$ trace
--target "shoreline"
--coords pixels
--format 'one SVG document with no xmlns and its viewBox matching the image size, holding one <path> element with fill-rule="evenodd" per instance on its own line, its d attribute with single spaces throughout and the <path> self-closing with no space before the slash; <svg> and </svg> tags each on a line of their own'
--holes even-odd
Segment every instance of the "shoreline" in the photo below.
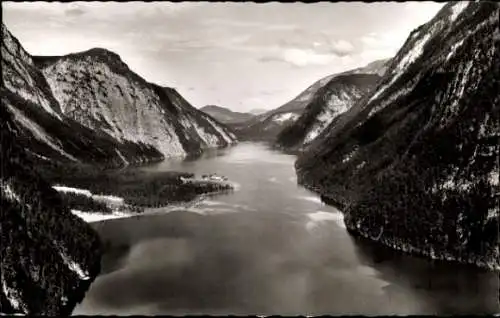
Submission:
<svg viewBox="0 0 500 318">
<path fill-rule="evenodd" d="M 437 254 L 432 250 L 430 251 L 419 248 L 408 242 L 400 244 L 394 240 L 390 240 L 386 238 L 381 240 L 376 239 L 367 234 L 360 231 L 346 222 L 344 217 L 344 222 L 347 232 L 353 236 L 360 239 L 367 240 L 372 243 L 379 245 L 404 254 L 422 258 L 432 261 L 439 261 L 449 263 L 454 263 L 471 266 L 495 272 L 500 272 L 500 264 L 496 264 L 482 260 L 470 258 L 459 258 L 447 253 L 443 254 Z M 322 202 L 336 208 L 345 216 L 344 208 L 345 210 L 346 204 L 337 199 L 330 196 L 324 193 L 312 185 L 304 182 L 305 183 L 299 183 L 307 189 L 320 196 Z"/>
<path fill-rule="evenodd" d="M 183 202 L 168 204 L 164 206 L 155 208 L 145 207 L 143 212 L 137 212 L 127 211 L 127 207 L 121 210 L 115 210 L 111 213 L 107 213 L 83 211 L 75 209 L 71 209 L 72 214 L 80 218 L 87 223 L 96 223 L 110 220 L 128 218 L 155 215 L 164 214 L 180 210 L 187 210 L 199 203 L 210 197 L 229 192 L 240 190 L 240 185 L 232 182 L 225 182 L 224 185 L 230 185 L 232 189 L 217 190 L 201 194 L 192 200 Z M 198 181 L 197 179 L 192 181 Z"/>
</svg>

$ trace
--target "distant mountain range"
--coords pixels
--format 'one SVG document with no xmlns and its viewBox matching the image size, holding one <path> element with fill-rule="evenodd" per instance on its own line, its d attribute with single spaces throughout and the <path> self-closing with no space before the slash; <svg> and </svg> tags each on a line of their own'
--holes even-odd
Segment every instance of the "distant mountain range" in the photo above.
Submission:
<svg viewBox="0 0 500 318">
<path fill-rule="evenodd" d="M 98 48 L 78 53 L 54 57 L 36 57 L 30 55 L 2 24 L 2 107 L 7 107 L 20 131 L 19 139 L 37 158 L 107 165 L 114 166 L 140 162 L 160 160 L 166 157 L 183 156 L 201 151 L 208 148 L 224 147 L 237 141 L 235 136 L 226 126 L 190 105 L 178 92 L 171 88 L 159 86 L 148 82 L 128 68 L 118 55 L 107 50 Z"/>
<path fill-rule="evenodd" d="M 366 66 L 338 74 L 334 74 L 321 79 L 310 86 L 291 101 L 277 108 L 259 115 L 245 123 L 234 126 L 235 131 L 239 138 L 246 140 L 257 140 L 274 142 L 279 133 L 285 128 L 297 121 L 304 111 L 315 99 L 316 93 L 336 77 L 342 75 L 346 78 L 350 76 L 356 77 L 359 74 L 374 74 L 373 79 L 377 80 L 379 73 L 383 73 L 386 67 L 387 60 L 381 60 L 370 63 Z M 366 83 L 371 87 L 373 83 Z M 345 97 L 348 99 L 352 99 L 352 97 Z M 315 113 L 317 116 L 319 113 Z M 364 88 L 359 89 L 364 90 Z"/>
<path fill-rule="evenodd" d="M 498 237 L 500 196 L 499 185 L 500 129 L 499 123 L 500 103 L 499 4 L 495 2 L 453 2 L 446 4 L 432 20 L 413 31 L 397 54 L 391 61 L 384 76 L 377 86 L 331 123 L 297 160 L 296 165 L 299 182 L 323 195 L 324 200 L 341 207 L 345 214 L 346 227 L 353 233 L 397 249 L 440 259 L 454 260 L 492 268 L 500 268 Z"/>
<path fill-rule="evenodd" d="M 217 120 L 222 123 L 229 124 L 241 123 L 250 120 L 256 116 L 250 113 L 235 112 L 223 107 L 212 105 L 208 105 L 199 109 L 208 114 Z"/>
<path fill-rule="evenodd" d="M 365 67 L 359 68 L 336 75 L 333 75 L 326 78 L 327 82 L 320 87 L 314 94 L 312 98 L 306 106 L 301 115 L 295 122 L 283 128 L 278 135 L 276 139 L 276 144 L 287 149 L 300 149 L 309 144 L 316 138 L 340 115 L 348 110 L 363 96 L 375 88 L 376 85 L 386 70 L 390 60 L 379 60 L 369 64 Z"/>
<path fill-rule="evenodd" d="M 268 110 L 264 109 L 251 109 L 251 110 L 247 112 L 254 115 L 259 115 L 264 113 Z"/>
</svg>

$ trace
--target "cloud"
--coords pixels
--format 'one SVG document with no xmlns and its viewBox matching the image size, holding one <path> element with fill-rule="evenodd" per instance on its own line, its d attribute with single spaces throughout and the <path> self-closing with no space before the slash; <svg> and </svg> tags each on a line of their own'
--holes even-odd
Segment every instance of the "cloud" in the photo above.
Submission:
<svg viewBox="0 0 500 318">
<path fill-rule="evenodd" d="M 273 90 L 263 90 L 258 93 L 263 96 L 273 96 L 281 93 L 287 90 L 283 89 L 275 89 Z"/>
<path fill-rule="evenodd" d="M 70 16 L 74 16 L 72 17 L 84 15 L 87 12 L 81 8 L 77 7 L 74 8 L 68 9 L 64 11 L 65 15 Z"/>
<path fill-rule="evenodd" d="M 330 63 L 334 60 L 336 56 L 334 55 L 323 54 L 319 54 L 314 51 L 310 49 L 287 49 L 284 53 L 284 60 L 289 63 L 293 65 L 301 67 L 311 65 L 325 65 Z"/>
<path fill-rule="evenodd" d="M 293 24 L 270 24 L 266 26 L 265 27 L 266 30 L 275 31 L 285 31 L 296 30 L 297 28 L 297 26 Z"/>
<path fill-rule="evenodd" d="M 269 62 L 284 62 L 284 59 L 282 57 L 274 56 L 262 56 L 264 57 L 259 57 L 258 60 L 260 62 L 266 63 Z"/>
<path fill-rule="evenodd" d="M 253 97 L 246 98 L 244 102 L 249 105 L 255 105 L 259 106 L 267 104 L 266 103 L 262 98 L 255 96 L 251 96 Z"/>
<path fill-rule="evenodd" d="M 408 36 L 408 34 L 399 30 L 393 30 L 395 31 L 385 33 L 383 34 L 371 33 L 363 36 L 359 39 L 363 47 L 363 51 L 378 51 L 393 52 L 390 54 L 395 54 L 401 47 Z"/>
<path fill-rule="evenodd" d="M 181 2 L 79 2 L 75 3 L 49 2 L 8 2 L 2 2 L 4 22 L 19 39 L 30 53 L 38 55 L 56 55 L 85 50 L 98 46 L 117 52 L 131 68 L 149 80 L 166 86 L 175 85 L 182 88 L 192 103 L 202 105 L 215 102 L 220 97 L 225 104 L 246 108 L 278 106 L 318 79 L 325 76 L 361 66 L 380 58 L 393 56 L 401 46 L 411 30 L 431 18 L 443 3 L 382 3 L 370 4 L 352 3 L 280 4 Z M 269 91 L 280 88 L 285 90 L 275 94 Z M 247 100 L 253 96 L 259 96 L 261 100 Z"/>
<path fill-rule="evenodd" d="M 214 27 L 215 26 L 219 27 L 236 28 L 263 28 L 267 26 L 265 23 L 253 21 L 247 21 L 227 19 L 211 18 L 207 19 L 205 19 L 201 21 L 202 24 L 208 26 Z"/>
<path fill-rule="evenodd" d="M 354 51 L 355 47 L 349 42 L 345 40 L 337 40 L 339 41 L 334 41 L 331 45 L 331 52 L 334 53 L 339 56 L 343 56 L 348 55 Z"/>
<path fill-rule="evenodd" d="M 326 65 L 331 63 L 338 57 L 338 53 L 319 53 L 312 49 L 287 48 L 287 49 L 282 50 L 280 54 L 264 56 L 259 58 L 258 61 L 263 62 L 283 62 L 298 67 L 302 67 L 316 65 Z"/>
<path fill-rule="evenodd" d="M 365 46 L 375 46 L 381 42 L 377 38 L 375 34 L 369 34 L 371 35 L 364 36 L 360 38 L 361 43 Z"/>
</svg>

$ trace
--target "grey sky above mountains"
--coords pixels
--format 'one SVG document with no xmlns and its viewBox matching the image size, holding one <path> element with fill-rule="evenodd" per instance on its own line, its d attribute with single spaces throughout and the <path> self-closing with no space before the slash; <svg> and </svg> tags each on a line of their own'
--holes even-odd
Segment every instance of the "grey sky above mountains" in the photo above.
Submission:
<svg viewBox="0 0 500 318">
<path fill-rule="evenodd" d="M 314 82 L 325 76 L 365 65 L 377 59 L 392 57 L 402 45 L 412 30 L 431 19 L 445 3 L 429 2 L 386 2 L 374 3 L 352 2 L 286 3 L 273 2 L 269 3 L 151 2 L 107 2 L 42 3 L 2 2 L 3 21 L 31 55 L 61 55 L 101 46 L 118 54 L 129 67 L 150 82 L 175 88 L 191 103 L 198 108 L 208 104 L 219 105 L 237 111 L 246 111 L 256 108 L 273 109 L 289 101 Z"/>
</svg>

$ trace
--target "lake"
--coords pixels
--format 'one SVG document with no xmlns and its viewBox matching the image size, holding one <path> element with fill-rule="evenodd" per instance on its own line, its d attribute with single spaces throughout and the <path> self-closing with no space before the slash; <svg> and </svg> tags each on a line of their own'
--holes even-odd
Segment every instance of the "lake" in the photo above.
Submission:
<svg viewBox="0 0 500 318">
<path fill-rule="evenodd" d="M 294 167 L 295 156 L 281 153 L 259 143 L 241 143 L 231 148 L 208 152 L 202 158 L 187 160 L 170 160 L 136 169 L 151 173 L 168 170 L 192 172 L 198 175 L 212 173 L 226 176 L 237 185 L 235 192 L 208 197 L 188 209 L 92 223 L 106 246 L 101 275 L 97 277 L 82 303 L 74 310 L 73 314 L 133 315 L 177 315 L 192 314 L 233 315 L 274 314 L 286 315 L 357 314 L 490 314 L 498 312 L 498 273 L 475 268 L 405 255 L 349 235 L 344 226 L 341 213 L 333 207 L 323 204 L 317 195 L 297 185 Z"/>
</svg>

